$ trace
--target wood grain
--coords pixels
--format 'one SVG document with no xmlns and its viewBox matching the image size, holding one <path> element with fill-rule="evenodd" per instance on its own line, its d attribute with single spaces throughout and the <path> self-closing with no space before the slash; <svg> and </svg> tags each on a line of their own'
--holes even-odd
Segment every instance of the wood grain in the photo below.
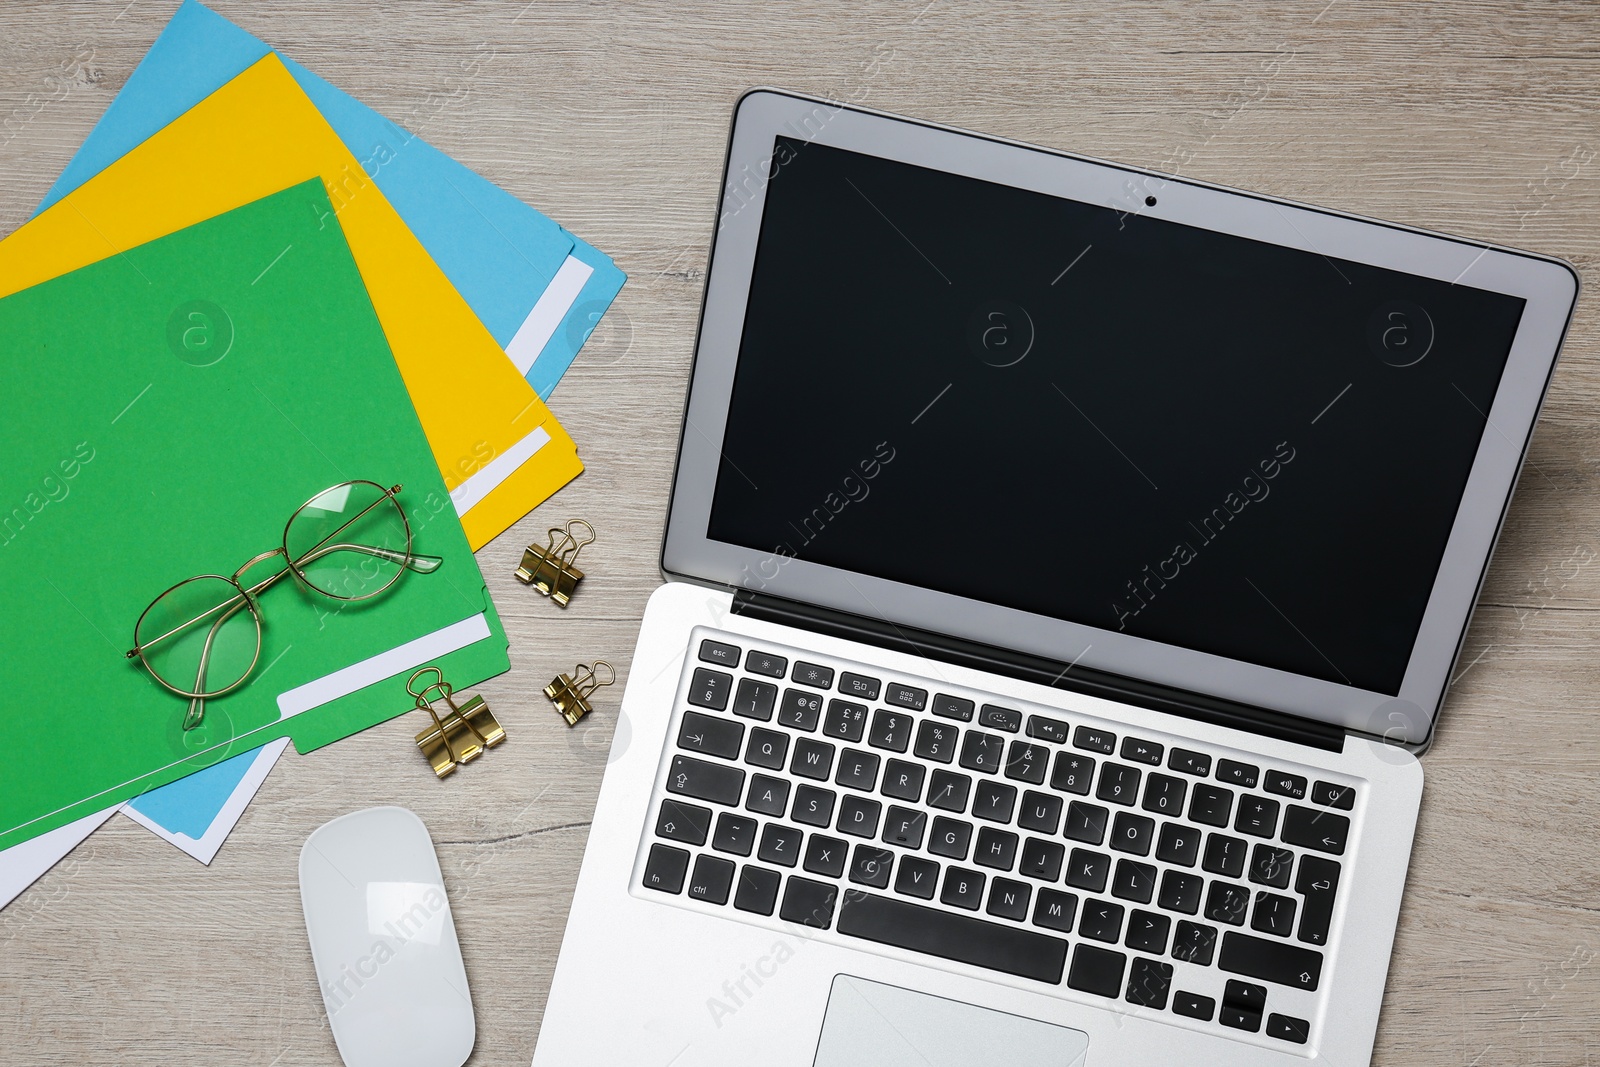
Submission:
<svg viewBox="0 0 1600 1067">
<path fill-rule="evenodd" d="M 594 654 L 626 665 L 656 564 L 729 114 L 740 91 L 775 84 L 1057 147 L 1563 256 L 1588 276 L 1600 255 L 1600 10 L 1578 2 L 1089 3 L 719 4 L 288 2 L 215 2 L 220 11 L 613 254 L 631 278 L 605 325 L 555 395 L 553 407 L 580 443 L 589 472 L 478 555 L 511 636 L 512 671 L 483 687 L 512 740 L 444 787 L 419 772 L 402 719 L 306 757 L 289 751 L 209 870 L 118 818 L 0 915 L 0 1061 L 22 1064 L 335 1065 L 300 919 L 294 862 L 303 837 L 327 818 L 373 803 L 400 802 L 418 811 L 436 833 L 481 1023 L 474 1065 L 529 1062 L 614 720 L 615 699 L 577 731 L 567 732 L 537 692 L 555 671 Z M 1592 299 L 1582 300 L 1427 769 L 1426 797 L 1375 1060 L 1378 1065 L 1592 1067 L 1599 1062 L 1600 826 L 1600 491 L 1600 335 Z M 30 213 L 176 7 L 173 0 L 6 0 L 0 19 L 0 229 L 8 234 Z M 582 595 L 564 615 L 510 579 L 521 546 L 549 521 L 583 514 L 600 528 Z M 477 76 L 462 78 L 463 60 L 489 54 Z M 83 69 L 64 84 L 57 75 L 88 51 Z"/>
</svg>

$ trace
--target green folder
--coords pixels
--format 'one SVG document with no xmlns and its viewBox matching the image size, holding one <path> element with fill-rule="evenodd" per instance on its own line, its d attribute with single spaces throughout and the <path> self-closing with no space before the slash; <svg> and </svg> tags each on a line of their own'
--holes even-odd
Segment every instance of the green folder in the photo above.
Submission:
<svg viewBox="0 0 1600 1067">
<path fill-rule="evenodd" d="M 434 660 L 458 689 L 508 669 L 507 641 L 357 269 L 319 180 L 311 181 L 0 300 L 0 387 L 6 397 L 0 487 L 0 672 L 13 696 L 0 709 L 11 750 L 0 772 L 0 848 L 5 848 L 278 737 L 289 736 L 303 753 L 415 708 L 405 686 L 409 670 L 288 718 L 280 713 L 277 695 L 474 616 L 484 615 L 489 636 Z M 262 593 L 263 643 L 257 670 L 242 688 L 208 702 L 201 728 L 182 730 L 187 701 L 160 687 L 137 660 L 126 658 L 138 616 L 155 596 L 190 575 L 228 573 L 281 542 L 285 522 L 298 506 L 327 487 L 353 478 L 404 486 L 398 498 L 412 523 L 415 551 L 444 559 L 433 573 L 410 572 L 375 599 L 343 607 L 288 579 Z M 409 744 L 393 755 L 420 777 L 432 772 Z"/>
</svg>

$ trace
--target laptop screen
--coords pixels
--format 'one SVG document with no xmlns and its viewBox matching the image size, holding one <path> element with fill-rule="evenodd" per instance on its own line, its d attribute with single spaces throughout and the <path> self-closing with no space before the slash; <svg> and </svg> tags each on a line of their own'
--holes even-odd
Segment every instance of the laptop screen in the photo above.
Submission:
<svg viewBox="0 0 1600 1067">
<path fill-rule="evenodd" d="M 711 539 L 1378 692 L 1397 694 L 1463 493 L 1525 302 L 1517 298 L 1156 219 L 1138 211 L 1086 204 L 780 136 L 776 142 L 708 530 Z"/>
</svg>

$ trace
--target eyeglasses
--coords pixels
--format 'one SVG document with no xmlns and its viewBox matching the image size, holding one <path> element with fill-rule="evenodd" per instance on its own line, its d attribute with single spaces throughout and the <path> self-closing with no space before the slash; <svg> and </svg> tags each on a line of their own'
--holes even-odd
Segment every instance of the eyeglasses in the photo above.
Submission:
<svg viewBox="0 0 1600 1067">
<path fill-rule="evenodd" d="M 431 574 L 443 563 L 442 558 L 412 553 L 411 527 L 396 497 L 402 486 L 388 487 L 358 479 L 330 487 L 307 501 L 288 518 L 280 546 L 256 556 L 228 576 L 209 574 L 189 578 L 164 591 L 140 614 L 128 658 L 139 658 L 159 685 L 190 702 L 182 727 L 190 731 L 204 720 L 204 702 L 236 690 L 247 681 L 259 661 L 262 642 L 262 619 L 257 597 L 290 573 L 309 591 L 342 602 L 366 601 L 387 591 L 408 570 Z M 241 580 L 248 570 L 269 561 L 277 561 L 280 569 L 247 587 Z"/>
</svg>

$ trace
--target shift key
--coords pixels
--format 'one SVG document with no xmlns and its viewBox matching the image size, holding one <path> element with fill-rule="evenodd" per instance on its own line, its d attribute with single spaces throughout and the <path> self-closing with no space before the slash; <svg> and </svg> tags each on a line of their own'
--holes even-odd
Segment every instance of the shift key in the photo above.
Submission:
<svg viewBox="0 0 1600 1067">
<path fill-rule="evenodd" d="M 1281 942 L 1230 931 L 1224 934 L 1217 966 L 1224 971 L 1307 991 L 1317 990 L 1323 959 L 1320 952 Z"/>
<path fill-rule="evenodd" d="M 667 791 L 730 806 L 736 806 L 742 797 L 745 772 L 737 767 L 716 764 L 685 756 L 674 756 L 667 781 Z"/>
</svg>

